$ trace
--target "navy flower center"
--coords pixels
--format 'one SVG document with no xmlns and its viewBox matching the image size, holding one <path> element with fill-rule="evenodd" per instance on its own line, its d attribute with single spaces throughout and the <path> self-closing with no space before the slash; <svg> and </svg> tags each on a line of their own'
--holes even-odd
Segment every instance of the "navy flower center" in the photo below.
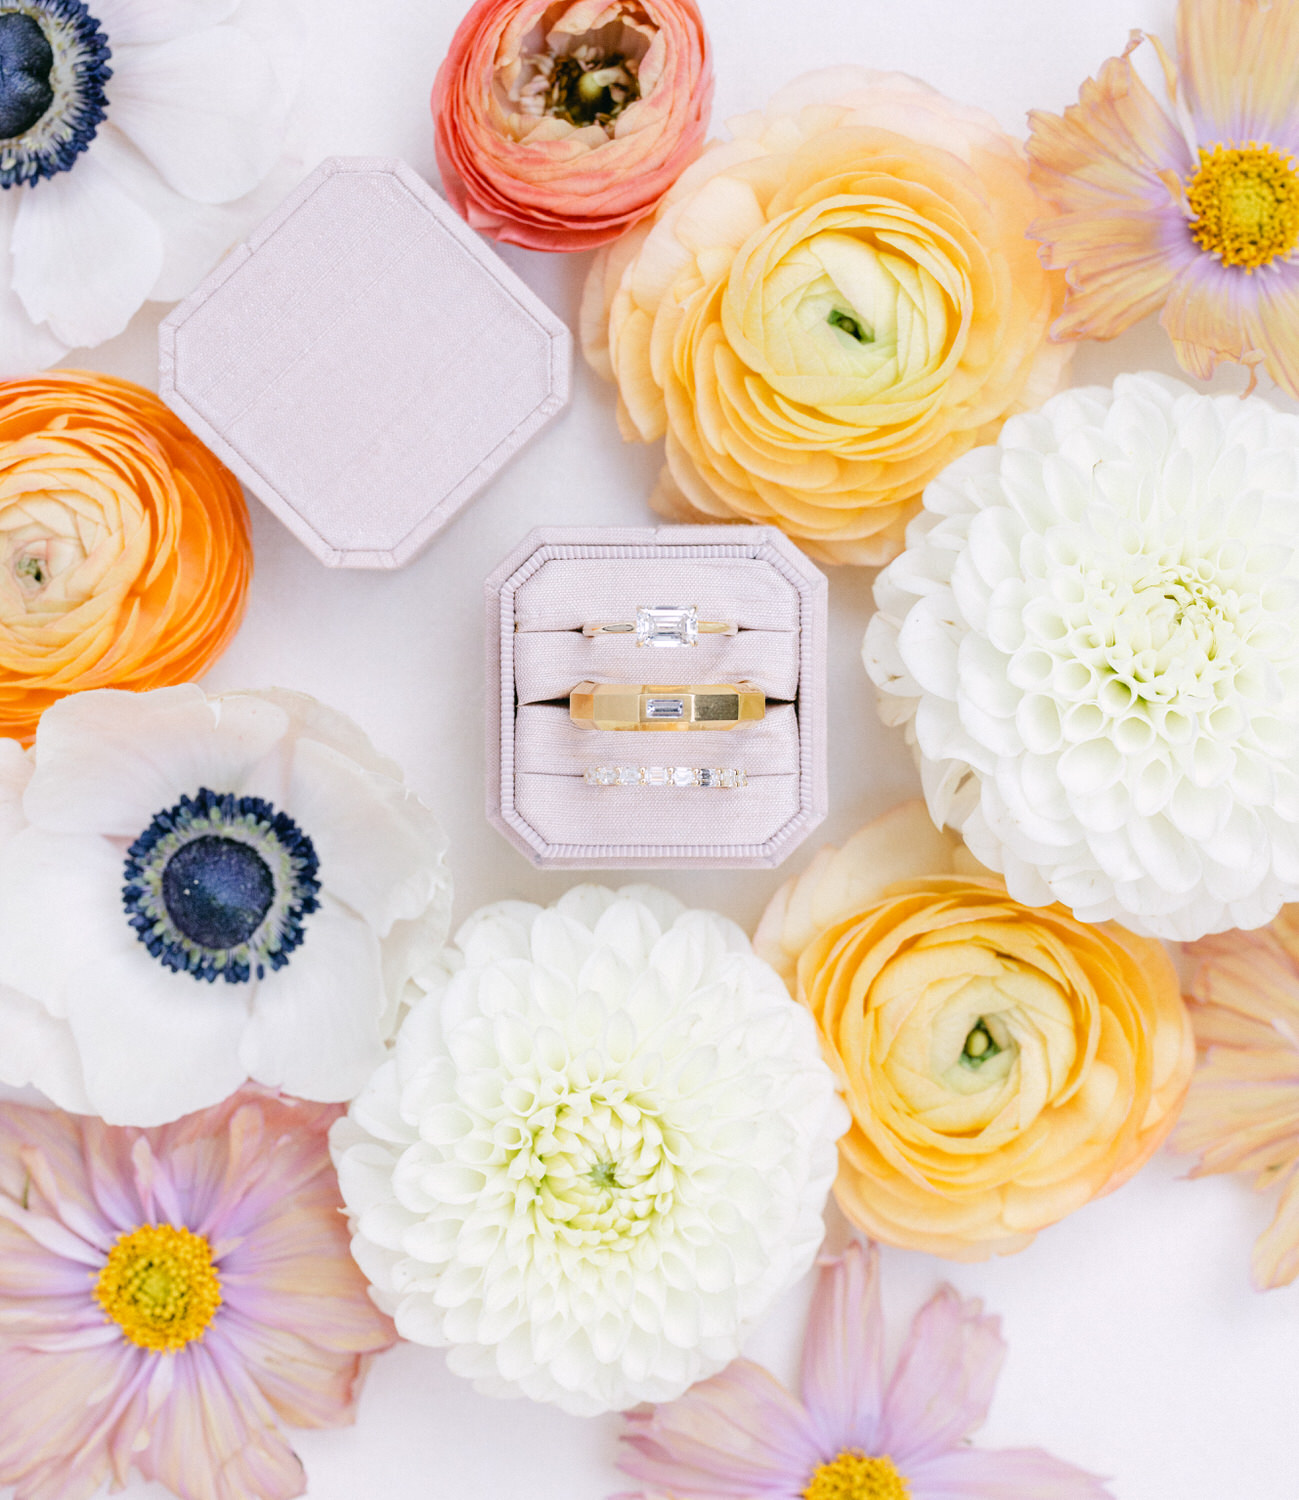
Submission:
<svg viewBox="0 0 1299 1500">
<path fill-rule="evenodd" d="M 208 834 L 180 847 L 165 865 L 162 880 L 162 896 L 168 913 L 178 929 L 194 942 L 207 948 L 228 949 L 247 943 L 261 925 L 275 898 L 275 882 L 265 861 L 252 845 Z"/>
<path fill-rule="evenodd" d="M 40 25 L 29 15 L 19 12 L 0 13 L 0 139 L 11 139 L 25 133 L 45 115 L 54 101 L 54 91 L 50 81 L 54 63 L 53 50 Z"/>
<path fill-rule="evenodd" d="M 263 799 L 203 789 L 157 815 L 129 849 L 124 868 L 123 904 L 129 923 L 152 956 L 171 971 L 188 973 L 199 980 L 242 983 L 283 967 L 305 939 L 305 919 L 319 907 L 318 861 L 312 842 L 289 816 Z"/>
<path fill-rule="evenodd" d="M 104 86 L 112 75 L 107 63 L 111 53 L 100 24 L 81 0 L 0 0 L 0 189 L 33 184 L 69 169 L 92 142 L 108 110 Z"/>
</svg>

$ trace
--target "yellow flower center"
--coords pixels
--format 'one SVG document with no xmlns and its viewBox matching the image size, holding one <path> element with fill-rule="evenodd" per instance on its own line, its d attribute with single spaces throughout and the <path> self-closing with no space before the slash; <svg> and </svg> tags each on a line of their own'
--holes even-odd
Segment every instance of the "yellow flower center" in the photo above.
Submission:
<svg viewBox="0 0 1299 1500">
<path fill-rule="evenodd" d="M 1252 143 L 1246 148 L 1230 148 L 1216 144 L 1211 152 L 1200 148 L 1200 167 L 1187 183 L 1187 198 L 1193 217 L 1191 228 L 1194 239 L 1202 250 L 1218 255 L 1225 266 L 1242 266 L 1248 273 L 1280 256 L 1287 255 L 1299 240 L 1299 174 L 1291 164 L 1291 158 L 1270 146 Z"/>
<path fill-rule="evenodd" d="M 803 1495 L 803 1500 L 908 1500 L 910 1489 L 908 1482 L 898 1472 L 890 1458 L 868 1456 L 855 1450 L 841 1452 L 833 1461 L 817 1466 Z"/>
<path fill-rule="evenodd" d="M 165 1225 L 145 1225 L 119 1238 L 98 1276 L 93 1293 L 108 1317 L 117 1323 L 128 1340 L 154 1352 L 173 1352 L 202 1337 L 221 1303 L 220 1283 L 208 1241 L 185 1228 Z"/>
</svg>

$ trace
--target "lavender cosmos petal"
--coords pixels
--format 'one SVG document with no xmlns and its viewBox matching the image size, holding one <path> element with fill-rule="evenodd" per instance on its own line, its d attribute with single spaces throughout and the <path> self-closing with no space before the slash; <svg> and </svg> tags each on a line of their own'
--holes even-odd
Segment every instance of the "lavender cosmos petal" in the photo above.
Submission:
<svg viewBox="0 0 1299 1500">
<path fill-rule="evenodd" d="M 1113 1500 L 1112 1493 L 1101 1479 L 1038 1450 L 991 1450 L 960 1448 L 908 1466 L 906 1471 L 911 1487 L 910 1500 Z"/>
<path fill-rule="evenodd" d="M 103 1214 L 92 1191 L 84 1146 L 86 1121 L 58 1111 L 40 1110 L 18 1105 L 0 1104 L 0 1192 L 30 1208 L 62 1220 L 92 1243 L 111 1242 L 113 1227 Z M 55 1183 L 57 1204 L 43 1195 Z M 71 1214 L 71 1221 L 62 1214 L 60 1204 Z"/>
<path fill-rule="evenodd" d="M 149 1445 L 134 1457 L 140 1472 L 191 1500 L 289 1500 L 306 1492 L 305 1474 L 299 1459 L 279 1430 L 274 1413 L 223 1336 L 217 1322 L 200 1342 L 190 1345 L 175 1356 L 174 1383 L 166 1401 L 155 1417 Z"/>
<path fill-rule="evenodd" d="M 369 1315 L 350 1298 L 344 1315 L 327 1300 L 317 1303 L 318 1324 L 307 1335 L 268 1325 L 227 1306 L 221 1313 L 223 1339 L 282 1421 L 296 1427 L 324 1428 L 354 1421 L 360 1389 L 370 1358 L 370 1352 L 347 1352 L 349 1344 L 364 1351 L 377 1351 L 396 1343 L 395 1328 L 373 1308 Z"/>
<path fill-rule="evenodd" d="M 1030 226 L 1030 235 L 1042 242 L 1041 257 L 1048 267 L 1066 270 L 1069 292 L 1064 312 L 1051 329 L 1055 337 L 1112 337 L 1162 304 L 1173 274 L 1193 250 L 1176 186 L 1193 168 L 1193 156 L 1182 134 L 1126 55 L 1108 60 L 1080 89 L 1079 102 L 1058 116 L 1041 110 L 1030 112 L 1031 135 L 1027 145 L 1033 180 L 1052 212 Z"/>
<path fill-rule="evenodd" d="M 1252 0 L 1181 0 L 1178 12 L 1178 59 L 1181 71 L 1181 88 L 1201 144 L 1265 142 L 1288 152 L 1299 151 L 1299 8 L 1292 3 L 1265 5 Z"/>
<path fill-rule="evenodd" d="M 879 1451 L 889 1454 L 906 1474 L 915 1463 L 954 1448 L 984 1422 L 1005 1352 L 997 1318 L 982 1315 L 982 1302 L 962 1300 L 951 1287 L 943 1287 L 917 1314 L 886 1392 Z"/>
<path fill-rule="evenodd" d="M 629 1475 L 687 1500 L 701 1498 L 799 1495 L 816 1465 L 828 1457 L 804 1408 L 762 1367 L 740 1358 L 715 1377 L 697 1384 L 683 1397 L 627 1419 L 619 1465 Z"/>
<path fill-rule="evenodd" d="M 823 1268 L 810 1309 L 802 1358 L 801 1393 L 810 1418 L 826 1451 L 855 1447 L 868 1453 L 879 1452 L 877 1441 L 883 1394 L 883 1323 L 879 1291 L 879 1253 L 876 1246 L 852 1242 L 838 1261 Z"/>
<path fill-rule="evenodd" d="M 1179 361 L 1194 375 L 1206 379 L 1219 361 L 1262 363 L 1276 383 L 1292 395 L 1299 395 L 1299 265 L 1280 261 L 1249 274 L 1241 267 L 1226 267 L 1216 257 L 1202 252 L 1174 281 L 1161 321 L 1174 344 Z"/>
<path fill-rule="evenodd" d="M 135 1133 L 107 1126 L 101 1120 L 88 1118 L 81 1121 L 83 1155 L 89 1188 L 99 1213 L 111 1228 L 115 1238 L 146 1221 L 135 1183 L 130 1152 Z"/>
<path fill-rule="evenodd" d="M 130 1418 L 147 1378 L 149 1362 L 143 1352 L 120 1340 L 96 1349 L 56 1354 L 7 1347 L 3 1348 L 4 1398 L 0 1403 L 0 1483 L 21 1483 L 21 1500 L 89 1500 L 112 1471 L 114 1438 L 124 1430 L 128 1449 L 136 1430 Z"/>
</svg>

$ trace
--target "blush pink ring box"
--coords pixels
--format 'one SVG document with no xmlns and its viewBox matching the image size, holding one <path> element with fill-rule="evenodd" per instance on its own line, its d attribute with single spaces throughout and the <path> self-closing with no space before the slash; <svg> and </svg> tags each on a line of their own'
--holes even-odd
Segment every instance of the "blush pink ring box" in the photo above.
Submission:
<svg viewBox="0 0 1299 1500">
<path fill-rule="evenodd" d="M 398 160 L 335 157 L 326 161 L 162 323 L 160 331 L 160 388 L 163 399 L 307 547 L 329 566 L 396 568 L 415 557 L 520 447 L 561 410 L 568 399 L 572 340 L 566 327 L 415 172 Z"/>
<path fill-rule="evenodd" d="M 487 580 L 488 726 L 488 818 L 536 866 L 559 868 L 769 868 L 780 864 L 824 818 L 827 807 L 826 752 L 827 585 L 824 576 L 777 530 L 754 526 L 716 525 L 649 528 L 539 528 L 528 536 Z M 752 683 L 767 696 L 765 717 L 730 729 L 686 734 L 581 728 L 569 719 L 568 693 L 583 681 L 641 684 Z M 584 624 L 633 621 L 638 608 L 695 607 L 700 620 L 736 623 L 735 635 L 700 633 L 696 645 L 638 646 L 634 631 L 588 639 Z M 741 771 L 747 783 L 670 784 L 661 774 L 649 785 L 590 784 L 584 773 L 621 766 Z"/>
</svg>

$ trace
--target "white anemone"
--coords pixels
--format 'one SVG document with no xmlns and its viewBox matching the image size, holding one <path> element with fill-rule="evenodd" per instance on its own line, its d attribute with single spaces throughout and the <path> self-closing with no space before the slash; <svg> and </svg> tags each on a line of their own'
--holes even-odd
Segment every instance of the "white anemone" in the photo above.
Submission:
<svg viewBox="0 0 1299 1500">
<path fill-rule="evenodd" d="M 101 1115 L 112 1124 L 155 1125 L 219 1102 L 249 1079 L 316 1101 L 353 1098 L 383 1057 L 404 1003 L 421 995 L 418 978 L 436 960 L 449 928 L 450 890 L 439 824 L 351 721 L 305 696 L 278 690 L 209 696 L 188 684 L 141 694 L 104 690 L 70 696 L 44 713 L 32 752 L 0 740 L 0 1081 L 37 1086 L 64 1109 Z"/>
<path fill-rule="evenodd" d="M 214 263 L 271 204 L 255 192 L 280 159 L 289 104 L 296 85 L 298 18 L 293 0 L 0 0 L 0 377 L 50 365 L 73 347 L 94 346 L 119 333 L 146 300 L 173 301 L 188 294 Z"/>
<path fill-rule="evenodd" d="M 1186 941 L 1230 927 L 1258 927 L 1299 896 L 1299 422 L 1259 398 L 1209 397 L 1161 376 L 1125 375 L 1112 388 L 1072 390 L 1007 423 L 997 444 L 968 453 L 930 485 L 903 554 L 880 574 L 864 654 L 886 721 L 904 724 L 917 751 L 931 816 L 961 831 L 975 856 L 1004 875 L 1011 894 L 1029 904 L 1061 901 L 1083 920 L 1118 919 L 1139 932 Z"/>
<path fill-rule="evenodd" d="M 582 886 L 548 909 L 516 902 L 487 907 L 460 929 L 444 981 L 408 1015 L 390 1058 L 334 1129 L 333 1148 L 354 1230 L 353 1252 L 406 1339 L 450 1348 L 449 1365 L 489 1395 L 524 1394 L 582 1415 L 673 1398 L 735 1357 L 742 1335 L 811 1264 L 824 1230 L 820 1213 L 836 1167 L 835 1141 L 848 1123 L 808 1015 L 735 925 L 651 888 Z"/>
</svg>

